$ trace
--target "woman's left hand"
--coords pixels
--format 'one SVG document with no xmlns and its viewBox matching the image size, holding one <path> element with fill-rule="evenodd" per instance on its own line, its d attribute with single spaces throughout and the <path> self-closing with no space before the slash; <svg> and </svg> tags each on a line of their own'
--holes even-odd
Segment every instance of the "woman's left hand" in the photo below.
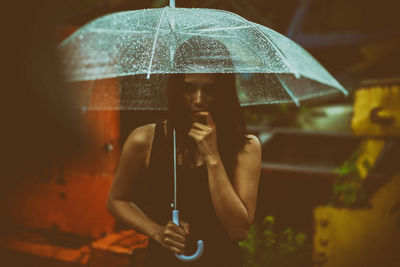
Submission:
<svg viewBox="0 0 400 267">
<path fill-rule="evenodd" d="M 206 124 L 201 123 L 196 121 L 192 124 L 192 128 L 189 130 L 188 135 L 193 138 L 196 142 L 201 156 L 205 163 L 214 163 L 218 160 L 219 156 L 217 142 L 217 136 L 216 127 L 210 113 L 205 111 L 203 112 L 198 112 L 194 115 L 197 119 L 198 117 L 200 121 L 205 121 Z"/>
</svg>

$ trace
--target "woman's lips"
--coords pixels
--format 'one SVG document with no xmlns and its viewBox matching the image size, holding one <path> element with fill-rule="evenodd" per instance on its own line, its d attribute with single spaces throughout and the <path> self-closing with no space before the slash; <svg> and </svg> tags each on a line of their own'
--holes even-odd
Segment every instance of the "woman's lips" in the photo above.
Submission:
<svg viewBox="0 0 400 267">
<path fill-rule="evenodd" d="M 197 110 L 192 110 L 191 113 L 191 117 L 192 121 L 196 121 L 201 123 L 206 124 L 206 121 L 204 117 L 199 114 L 199 112 L 204 112 L 208 110 L 202 109 L 195 109 Z"/>
</svg>

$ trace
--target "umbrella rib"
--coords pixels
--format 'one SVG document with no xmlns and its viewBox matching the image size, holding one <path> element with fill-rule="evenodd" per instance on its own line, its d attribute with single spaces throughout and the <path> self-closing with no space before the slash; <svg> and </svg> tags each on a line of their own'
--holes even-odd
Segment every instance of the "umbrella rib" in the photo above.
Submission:
<svg viewBox="0 0 400 267">
<path fill-rule="evenodd" d="M 259 105 L 267 104 L 286 103 L 292 103 L 292 101 L 290 100 L 268 100 L 264 101 L 255 102 L 247 103 L 241 103 L 240 106 L 243 107 Z M 306 96 L 300 98 L 300 100 L 306 100 L 311 98 L 318 97 L 330 94 L 338 93 L 337 89 L 333 87 L 332 87 L 333 89 L 326 92 L 322 92 L 310 94 Z"/>
<path fill-rule="evenodd" d="M 175 26 L 175 19 L 172 15 L 172 18 L 170 18 L 169 9 L 167 9 L 167 18 L 168 24 L 170 27 L 170 31 L 171 31 L 175 41 L 175 47 L 172 47 L 171 44 L 169 45 L 170 51 L 170 69 L 172 69 L 174 64 L 173 62 L 174 58 L 174 54 L 175 54 L 174 48 L 176 48 L 178 41 L 179 38 L 178 37 L 176 33 Z"/>
<path fill-rule="evenodd" d="M 199 30 L 199 32 L 203 32 L 218 31 L 228 30 L 239 29 L 247 28 L 251 28 L 254 26 L 232 26 L 234 27 L 229 27 L 217 28 L 207 29 Z"/>
<path fill-rule="evenodd" d="M 245 107 L 261 105 L 273 104 L 282 103 L 293 103 L 293 101 L 291 100 L 264 100 L 266 101 L 262 101 L 247 103 L 241 103 L 240 105 L 241 107 Z"/>
<path fill-rule="evenodd" d="M 300 106 L 299 100 L 298 100 L 286 85 L 284 81 L 276 74 L 273 74 L 277 77 L 281 84 L 289 95 L 293 100 L 295 102 L 296 106 Z"/>
<path fill-rule="evenodd" d="M 194 32 L 187 32 L 183 33 L 180 34 L 184 35 L 189 35 L 193 36 L 191 35 L 199 36 L 214 37 L 225 38 L 229 38 L 233 37 L 229 35 L 225 35 L 211 34 L 201 34 Z"/>
<path fill-rule="evenodd" d="M 324 82 L 308 76 L 309 75 L 304 75 L 302 76 L 308 79 L 313 80 L 320 83 L 325 85 L 330 86 L 336 90 L 338 90 L 346 96 L 348 96 L 349 92 L 339 83 L 338 83 L 335 78 L 333 81 L 336 86 L 335 86 L 332 84 Z"/>
<path fill-rule="evenodd" d="M 279 48 L 279 47 L 274 44 L 271 39 L 267 37 L 265 33 L 261 31 L 258 27 L 255 26 L 256 30 L 260 33 L 261 33 L 264 38 L 271 44 L 282 57 L 286 62 L 287 66 L 291 69 L 294 74 L 296 78 L 299 78 L 300 76 L 298 72 L 292 66 L 289 62 L 285 55 L 284 54 Z M 252 24 L 249 22 L 248 22 L 248 23 Z"/>
<path fill-rule="evenodd" d="M 166 8 L 164 8 L 160 17 L 158 24 L 156 33 L 153 44 L 151 57 L 150 60 L 146 78 L 148 79 L 150 78 L 151 68 L 154 56 L 155 50 L 155 48 L 159 32 L 162 19 L 164 15 Z"/>
<path fill-rule="evenodd" d="M 169 16 L 169 12 L 167 9 L 167 20 L 170 27 L 172 33 L 175 39 L 175 40 L 177 44 L 178 38 L 176 34 L 175 25 L 174 27 L 175 21 L 173 16 L 172 19 L 173 19 L 172 24 Z"/>
</svg>

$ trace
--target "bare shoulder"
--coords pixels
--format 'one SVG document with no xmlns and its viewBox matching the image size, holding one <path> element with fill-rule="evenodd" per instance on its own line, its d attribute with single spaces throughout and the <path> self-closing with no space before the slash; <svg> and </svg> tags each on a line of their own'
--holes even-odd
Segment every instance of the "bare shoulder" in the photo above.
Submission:
<svg viewBox="0 0 400 267">
<path fill-rule="evenodd" d="M 148 124 L 137 128 L 132 131 L 128 137 L 123 147 L 121 156 L 121 160 L 125 159 L 130 162 L 135 161 L 143 162 L 147 166 L 148 166 L 150 155 L 150 153 L 152 146 L 155 130 L 155 123 L 151 123 L 153 124 Z"/>
<path fill-rule="evenodd" d="M 249 134 L 245 136 L 248 138 L 249 138 L 249 142 L 245 145 L 244 151 L 246 152 L 255 153 L 261 153 L 261 143 L 259 139 L 259 138 L 254 135 L 250 134 Z"/>
<path fill-rule="evenodd" d="M 147 148 L 151 146 L 154 135 L 155 129 L 155 123 L 151 123 L 143 126 L 141 126 L 133 130 L 128 137 L 126 141 L 125 146 L 131 147 L 134 146 L 134 147 Z"/>
</svg>

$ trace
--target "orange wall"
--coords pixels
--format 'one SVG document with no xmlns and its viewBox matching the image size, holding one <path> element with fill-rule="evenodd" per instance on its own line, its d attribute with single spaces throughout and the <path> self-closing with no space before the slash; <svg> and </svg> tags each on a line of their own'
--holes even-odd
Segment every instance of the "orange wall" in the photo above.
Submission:
<svg viewBox="0 0 400 267">
<path fill-rule="evenodd" d="M 84 127 L 93 139 L 86 154 L 76 155 L 71 159 L 60 162 L 49 162 L 48 166 L 20 184 L 13 190 L 6 193 L 4 202 L 0 204 L 0 212 L 5 215 L 5 220 L 15 226 L 45 229 L 57 229 L 63 232 L 89 237 L 98 238 L 105 232 L 111 232 L 115 222 L 111 215 L 106 211 L 106 203 L 107 197 L 117 165 L 120 152 L 119 145 L 120 131 L 119 110 L 88 111 L 84 113 L 78 110 L 83 118 Z M 96 104 L 106 91 L 111 101 L 118 105 L 119 97 L 119 84 L 114 78 L 93 82 L 86 82 L 74 85 L 74 89 L 78 89 L 82 92 L 92 91 L 88 104 Z M 75 28 L 67 28 L 60 32 L 64 37 L 73 32 Z M 84 93 L 79 93 L 78 97 L 85 97 Z M 89 98 L 76 99 L 81 102 Z"/>
</svg>

